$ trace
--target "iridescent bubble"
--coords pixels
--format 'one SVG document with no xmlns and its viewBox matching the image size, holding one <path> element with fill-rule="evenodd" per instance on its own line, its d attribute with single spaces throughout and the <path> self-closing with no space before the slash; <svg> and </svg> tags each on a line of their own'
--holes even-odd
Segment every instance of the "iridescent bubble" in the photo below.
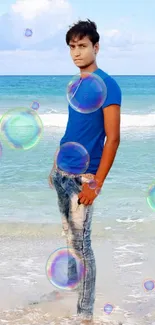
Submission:
<svg viewBox="0 0 155 325">
<path fill-rule="evenodd" d="M 34 101 L 31 106 L 32 109 L 37 110 L 39 109 L 40 105 L 37 101 Z"/>
<path fill-rule="evenodd" d="M 97 182 L 94 180 L 90 180 L 88 184 L 90 189 L 96 189 L 97 186 Z"/>
<path fill-rule="evenodd" d="M 76 142 L 67 142 L 62 145 L 61 146 L 57 154 L 56 161 L 57 168 L 64 171 L 69 174 L 73 174 L 76 175 L 85 173 L 85 172 L 88 168 L 90 160 L 89 154 L 88 153 L 86 149 L 80 144 Z"/>
<path fill-rule="evenodd" d="M 107 96 L 107 88 L 102 78 L 96 74 L 95 73 L 83 72 L 81 76 L 81 74 L 75 75 L 68 85 L 67 90 L 67 99 L 71 107 L 75 110 L 82 113 L 86 114 L 94 112 L 103 106 Z"/>
<path fill-rule="evenodd" d="M 33 33 L 31 29 L 27 28 L 25 31 L 25 36 L 27 37 L 31 37 Z"/>
<path fill-rule="evenodd" d="M 63 248 L 60 248 L 53 252 L 49 257 L 46 266 L 46 274 L 48 279 L 55 287 L 66 290 L 72 290 L 77 288 L 84 275 L 85 275 L 86 269 L 83 262 L 82 262 L 80 258 L 71 247 L 67 247 Z"/>
<path fill-rule="evenodd" d="M 111 312 L 112 312 L 114 307 L 112 306 L 114 305 L 112 305 L 108 303 L 109 304 L 104 305 L 104 312 L 107 314 L 111 314 Z"/>
<path fill-rule="evenodd" d="M 88 184 L 89 188 L 95 190 L 95 194 L 98 195 L 101 193 L 101 189 L 102 188 L 98 187 L 96 180 L 90 180 Z"/>
<path fill-rule="evenodd" d="M 1 135 L 3 139 L 9 147 L 16 149 L 22 149 L 26 150 L 31 148 L 35 146 L 40 140 L 43 132 L 43 127 L 42 122 L 40 118 L 36 112 L 30 109 L 22 108 L 15 108 L 17 109 L 12 109 L 8 111 L 2 116 L 0 125 L 0 129 Z"/>
<path fill-rule="evenodd" d="M 147 196 L 147 202 L 151 208 L 151 209 L 155 211 L 155 184 L 152 184 L 149 189 Z"/>
<path fill-rule="evenodd" d="M 146 291 L 150 291 L 154 289 L 155 287 L 155 281 L 151 279 L 146 279 L 148 280 L 145 280 L 143 284 L 144 288 Z"/>
<path fill-rule="evenodd" d="M 0 159 L 2 155 L 2 146 L 0 142 Z"/>
<path fill-rule="evenodd" d="M 95 191 L 96 195 L 102 194 L 101 193 L 101 188 L 97 188 Z"/>
</svg>

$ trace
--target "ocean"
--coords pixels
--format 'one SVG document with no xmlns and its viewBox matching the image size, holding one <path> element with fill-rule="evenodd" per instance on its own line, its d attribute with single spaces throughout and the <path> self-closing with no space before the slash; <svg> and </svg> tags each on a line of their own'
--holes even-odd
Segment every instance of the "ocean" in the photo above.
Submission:
<svg viewBox="0 0 155 325">
<path fill-rule="evenodd" d="M 56 192 L 48 186 L 48 176 L 52 168 L 55 152 L 64 133 L 68 117 L 66 92 L 67 86 L 74 76 L 0 76 L 0 117 L 10 109 L 24 107 L 29 109 L 33 101 L 39 102 L 40 106 L 37 112 L 43 123 L 43 135 L 39 143 L 29 150 L 17 150 L 8 148 L 1 137 L 2 153 L 0 160 L 0 241 L 1 245 L 0 280 L 0 314 L 1 324 L 34 324 L 38 325 L 51 324 L 73 324 L 65 320 L 66 314 L 65 304 L 68 298 L 59 302 L 64 310 L 59 316 L 55 314 L 57 303 L 51 312 L 51 304 L 56 302 L 39 303 L 38 307 L 29 307 L 29 300 L 36 299 L 43 294 L 51 292 L 51 285 L 48 281 L 45 274 L 45 263 L 50 253 L 60 245 L 65 244 L 64 240 L 61 236 L 61 219 L 57 204 Z M 92 242 L 98 260 L 97 264 L 98 272 L 96 314 L 96 324 L 116 324 L 120 321 L 124 324 L 155 324 L 154 302 L 155 296 L 155 290 L 145 292 L 143 288 L 143 280 L 155 277 L 155 260 L 153 254 L 155 239 L 155 210 L 151 209 L 147 202 L 148 187 L 155 182 L 155 76 L 113 76 L 121 88 L 123 97 L 121 111 L 121 142 L 113 165 L 100 194 L 95 201 L 94 215 L 92 227 Z M 105 301 L 110 301 L 117 306 L 114 313 L 108 316 L 103 314 L 102 307 Z"/>
</svg>

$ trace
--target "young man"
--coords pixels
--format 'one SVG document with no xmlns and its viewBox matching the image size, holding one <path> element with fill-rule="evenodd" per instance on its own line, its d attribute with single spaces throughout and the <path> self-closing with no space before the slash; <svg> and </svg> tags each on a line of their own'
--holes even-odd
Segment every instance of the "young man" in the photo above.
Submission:
<svg viewBox="0 0 155 325">
<path fill-rule="evenodd" d="M 55 168 L 54 167 L 49 177 L 50 181 L 54 186 L 57 192 L 59 209 L 62 215 L 63 228 L 67 238 L 67 244 L 72 247 L 77 254 L 82 260 L 86 267 L 86 271 L 80 282 L 78 289 L 78 294 L 77 313 L 81 318 L 82 324 L 91 324 L 93 317 L 93 313 L 95 297 L 96 268 L 94 255 L 91 246 L 91 239 L 90 239 L 93 208 L 93 203 L 97 195 L 97 191 L 89 186 L 90 179 L 94 180 L 96 184 L 96 188 L 100 189 L 104 186 L 104 182 L 114 160 L 120 141 L 120 119 L 121 91 L 118 85 L 114 79 L 106 73 L 97 67 L 96 58 L 99 48 L 99 36 L 95 22 L 88 20 L 86 21 L 79 21 L 70 28 L 66 35 L 66 40 L 67 44 L 70 48 L 70 53 L 73 61 L 80 70 L 81 78 L 84 78 L 84 72 L 93 73 L 103 79 L 107 89 L 107 96 L 103 105 L 97 110 L 88 114 L 84 114 L 75 110 L 69 105 L 69 117 L 65 133 L 60 142 L 60 146 L 68 142 L 77 142 L 84 146 L 88 152 L 90 157 L 90 163 L 88 168 L 85 173 L 74 177 L 62 170 Z M 69 282 L 77 277 L 77 273 L 75 259 L 70 259 L 68 266 L 68 272 Z M 86 89 L 81 84 L 78 90 L 83 95 Z M 70 162 L 66 160 L 66 165 Z M 89 93 L 89 88 L 86 92 Z"/>
</svg>

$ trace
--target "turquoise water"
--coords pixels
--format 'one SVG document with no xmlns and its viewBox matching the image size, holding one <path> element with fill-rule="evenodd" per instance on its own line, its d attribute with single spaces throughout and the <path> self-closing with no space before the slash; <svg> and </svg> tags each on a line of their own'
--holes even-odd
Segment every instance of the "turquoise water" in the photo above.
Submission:
<svg viewBox="0 0 155 325">
<path fill-rule="evenodd" d="M 39 101 L 41 105 L 40 110 L 40 114 L 44 112 L 50 112 L 51 109 L 55 110 L 57 108 L 60 113 L 67 112 L 66 90 L 68 83 L 72 80 L 72 76 L 0 76 L 0 113 L 11 107 L 16 107 L 20 106 L 29 107 L 31 102 L 35 100 Z M 132 113 L 142 114 L 153 113 L 155 109 L 155 76 L 113 76 L 121 87 L 123 95 L 123 113 L 134 114 Z"/>
<path fill-rule="evenodd" d="M 30 107 L 32 101 L 37 101 L 41 104 L 38 113 L 43 122 L 44 128 L 43 137 L 37 146 L 27 151 L 19 151 L 8 148 L 1 140 L 3 151 L 0 161 L 0 190 L 1 194 L 0 207 L 0 220 L 6 222 L 18 221 L 35 222 L 60 222 L 59 212 L 57 206 L 56 193 L 49 188 L 47 179 L 53 164 L 54 154 L 64 133 L 67 119 L 67 109 L 66 90 L 68 82 L 73 78 L 71 76 L 0 76 L 0 115 L 3 115 L 8 109 L 20 107 Z M 155 157 L 154 159 L 155 145 L 155 76 L 114 76 L 122 90 L 123 98 L 122 106 L 121 143 L 113 166 L 104 184 L 101 194 L 95 201 L 95 213 L 98 221 L 109 218 L 121 222 L 147 219 L 151 220 L 154 219 L 155 213 L 151 210 L 146 201 L 147 191 L 149 186 L 154 180 L 154 175 Z"/>
</svg>

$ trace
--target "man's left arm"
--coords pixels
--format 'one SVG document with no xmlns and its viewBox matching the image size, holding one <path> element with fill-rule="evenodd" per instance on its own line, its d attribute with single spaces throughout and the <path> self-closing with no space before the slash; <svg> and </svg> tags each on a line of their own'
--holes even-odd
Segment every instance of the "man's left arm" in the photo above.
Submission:
<svg viewBox="0 0 155 325">
<path fill-rule="evenodd" d="M 100 189 L 105 181 L 106 177 L 109 172 L 115 158 L 116 154 L 120 141 L 120 105 L 116 104 L 113 104 L 103 108 L 104 121 L 104 125 L 106 136 L 106 141 L 103 150 L 99 166 L 96 174 L 94 179 L 96 184 L 96 188 Z M 79 193 L 78 198 L 80 199 L 80 203 L 87 205 L 91 205 L 96 197 L 97 197 L 96 190 L 92 190 L 87 183 L 84 183 L 82 187 L 82 192 Z"/>
<path fill-rule="evenodd" d="M 118 105 L 111 105 L 103 109 L 104 119 L 104 125 L 106 136 L 106 141 L 103 150 L 102 156 L 100 162 L 99 167 L 95 176 L 96 183 L 100 186 L 102 186 L 111 168 L 115 158 L 118 147 L 120 143 L 120 106 Z"/>
</svg>

